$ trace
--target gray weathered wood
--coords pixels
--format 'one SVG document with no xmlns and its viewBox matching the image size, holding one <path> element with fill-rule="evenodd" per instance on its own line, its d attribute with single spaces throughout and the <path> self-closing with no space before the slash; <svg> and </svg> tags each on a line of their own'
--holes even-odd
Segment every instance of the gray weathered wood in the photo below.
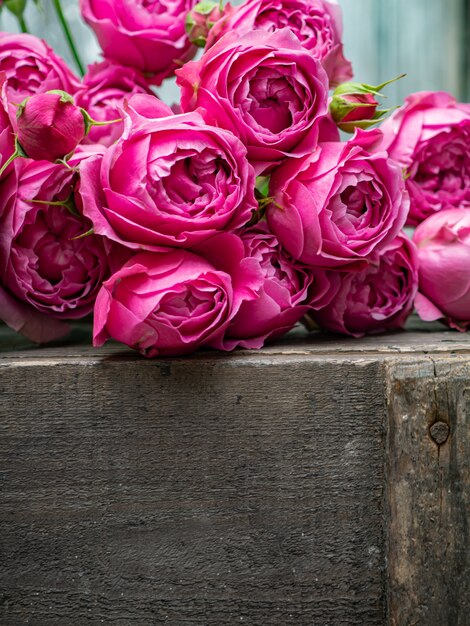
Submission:
<svg viewBox="0 0 470 626">
<path fill-rule="evenodd" d="M 395 362 L 390 366 L 389 391 L 389 432 L 387 487 L 389 510 L 387 515 L 389 522 L 388 569 L 389 578 L 388 595 L 391 622 L 393 626 L 408 624 L 467 626 L 470 622 L 470 434 L 468 418 L 470 406 L 470 358 L 454 356 L 449 358 L 431 356 L 408 362 Z"/>
<path fill-rule="evenodd" d="M 466 559 L 470 481 L 468 472 L 469 444 L 466 426 L 466 381 L 470 372 L 470 337 L 449 331 L 427 332 L 415 327 L 411 331 L 355 341 L 299 332 L 261 351 L 241 351 L 228 355 L 207 351 L 185 358 L 147 361 L 123 347 L 112 344 L 98 351 L 83 344 L 36 349 L 0 331 L 0 516 L 0 624 L 49 626 L 182 624 L 321 625 L 463 626 L 468 612 L 470 565 Z M 439 448 L 428 432 L 435 421 L 449 424 L 450 436 L 439 424 L 432 431 Z M 87 332 L 77 327 L 75 339 L 85 341 Z"/>
</svg>

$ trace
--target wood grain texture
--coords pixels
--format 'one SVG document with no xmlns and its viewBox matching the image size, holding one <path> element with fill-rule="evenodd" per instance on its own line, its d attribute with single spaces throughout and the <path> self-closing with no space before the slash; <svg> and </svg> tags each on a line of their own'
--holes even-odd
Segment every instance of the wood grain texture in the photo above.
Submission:
<svg viewBox="0 0 470 626">
<path fill-rule="evenodd" d="M 383 366 L 372 358 L 303 354 L 299 343 L 299 354 L 278 355 L 261 352 L 252 357 L 203 355 L 193 358 L 149 362 L 133 356 L 74 357 L 70 349 L 58 349 L 46 359 L 3 356 L 0 362 L 1 557 L 0 576 L 2 626 L 53 626 L 182 624 L 376 625 L 383 624 L 385 605 L 385 552 L 383 516 L 385 398 L 382 392 Z"/>
<path fill-rule="evenodd" d="M 389 368 L 389 413 L 387 479 L 388 521 L 388 587 L 389 623 L 393 626 L 468 626 L 470 621 L 470 433 L 468 417 L 470 410 L 470 358 L 454 355 L 454 357 L 432 356 L 409 362 L 394 361 Z"/>
</svg>

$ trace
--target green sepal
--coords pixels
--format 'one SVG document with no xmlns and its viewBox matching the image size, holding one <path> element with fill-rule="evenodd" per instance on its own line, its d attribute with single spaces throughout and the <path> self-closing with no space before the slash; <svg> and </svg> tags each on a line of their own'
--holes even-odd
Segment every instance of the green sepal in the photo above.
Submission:
<svg viewBox="0 0 470 626">
<path fill-rule="evenodd" d="M 259 176 L 256 178 L 255 191 L 255 195 L 258 194 L 262 198 L 267 198 L 269 192 L 270 176 Z"/>
<path fill-rule="evenodd" d="M 198 3 L 193 7 L 192 11 L 193 11 L 201 15 L 209 15 L 214 9 L 219 7 L 219 3 L 211 0 L 203 0 Z"/>
<path fill-rule="evenodd" d="M 45 93 L 59 95 L 61 96 L 60 101 L 62 103 L 70 103 L 74 104 L 74 101 L 72 96 L 68 93 L 62 90 L 56 89 L 58 90 L 50 90 Z"/>
<path fill-rule="evenodd" d="M 345 100 L 340 96 L 334 96 L 331 101 L 329 108 L 331 114 L 334 121 L 339 124 L 349 113 L 359 108 L 373 108 L 378 105 L 375 103 L 355 103 L 349 102 Z"/>
<path fill-rule="evenodd" d="M 10 13 L 12 13 L 15 17 L 20 18 L 22 17 L 27 4 L 27 0 L 5 0 L 4 5 Z"/>
<path fill-rule="evenodd" d="M 388 109 L 378 110 L 375 113 L 373 118 L 368 120 L 361 120 L 341 123 L 343 122 L 340 122 L 337 123 L 339 129 L 345 132 L 353 134 L 357 128 L 361 129 L 366 130 L 372 127 L 383 120 L 391 111 L 396 110 L 400 106 L 396 106 Z"/>
<path fill-rule="evenodd" d="M 92 228 L 85 232 L 81 234 L 71 238 L 70 241 L 73 241 L 81 239 L 94 234 L 94 229 L 92 226 Z"/>
<path fill-rule="evenodd" d="M 350 95 L 369 94 L 379 97 L 386 97 L 381 92 L 383 88 L 405 77 L 406 73 L 401 75 L 376 86 L 364 83 L 352 82 L 353 81 L 340 84 L 333 92 L 333 97 L 338 96 Z"/>
</svg>

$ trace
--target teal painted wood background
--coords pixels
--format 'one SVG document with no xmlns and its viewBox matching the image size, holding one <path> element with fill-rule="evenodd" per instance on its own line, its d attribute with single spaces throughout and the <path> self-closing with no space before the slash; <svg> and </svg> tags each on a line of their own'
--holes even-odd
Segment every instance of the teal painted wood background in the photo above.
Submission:
<svg viewBox="0 0 470 626">
<path fill-rule="evenodd" d="M 470 101 L 470 0 L 340 0 L 344 14 L 345 42 L 346 54 L 353 62 L 357 79 L 367 82 L 380 82 L 402 73 L 407 73 L 407 78 L 388 89 L 390 105 L 400 103 L 407 93 L 420 90 L 445 90 L 455 94 L 460 100 Z M 27 19 L 33 33 L 46 37 L 53 47 L 73 65 L 56 23 L 51 0 L 42 0 L 43 7 L 42 16 L 32 6 L 27 13 Z M 63 0 L 66 15 L 72 21 L 83 57 L 89 63 L 97 58 L 98 48 L 92 34 L 79 20 L 78 0 Z M 3 29 L 11 31 L 16 30 L 15 20 L 5 12 L 1 17 Z M 176 99 L 176 90 L 170 85 L 166 88 L 168 96 Z"/>
</svg>

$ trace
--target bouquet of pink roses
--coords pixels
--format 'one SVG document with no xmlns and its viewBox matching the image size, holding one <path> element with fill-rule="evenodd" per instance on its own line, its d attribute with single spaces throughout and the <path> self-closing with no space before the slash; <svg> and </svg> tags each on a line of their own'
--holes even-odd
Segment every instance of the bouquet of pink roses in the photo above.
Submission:
<svg viewBox="0 0 470 626">
<path fill-rule="evenodd" d="M 97 36 L 104 55 L 80 80 L 45 42 L 29 34 L 0 33 L 0 320 L 38 343 L 50 341 L 68 333 L 68 322 L 94 313 L 93 339 L 97 347 L 112 337 L 148 356 L 186 354 L 203 345 L 223 350 L 260 347 L 290 330 L 300 319 L 329 331 L 356 336 L 401 328 L 414 307 L 423 320 L 440 320 L 463 331 L 470 325 L 470 107 L 443 93 L 415 93 L 382 124 L 387 111 L 377 108 L 383 87 L 352 82 L 352 66 L 343 53 L 341 12 L 336 0 L 248 0 L 240 6 L 190 1 L 80 0 L 81 14 Z M 180 103 L 171 107 L 156 96 L 155 88 L 174 75 L 181 91 Z M 1 2 L 16 14 L 24 28 L 24 3 Z M 56 0 L 67 37 L 78 61 L 73 39 Z M 402 231 L 405 225 L 416 228 L 412 240 Z M 354 133 L 350 140 L 341 140 L 339 130 Z M 199 46 L 204 48 L 197 61 L 193 59 Z"/>
</svg>

